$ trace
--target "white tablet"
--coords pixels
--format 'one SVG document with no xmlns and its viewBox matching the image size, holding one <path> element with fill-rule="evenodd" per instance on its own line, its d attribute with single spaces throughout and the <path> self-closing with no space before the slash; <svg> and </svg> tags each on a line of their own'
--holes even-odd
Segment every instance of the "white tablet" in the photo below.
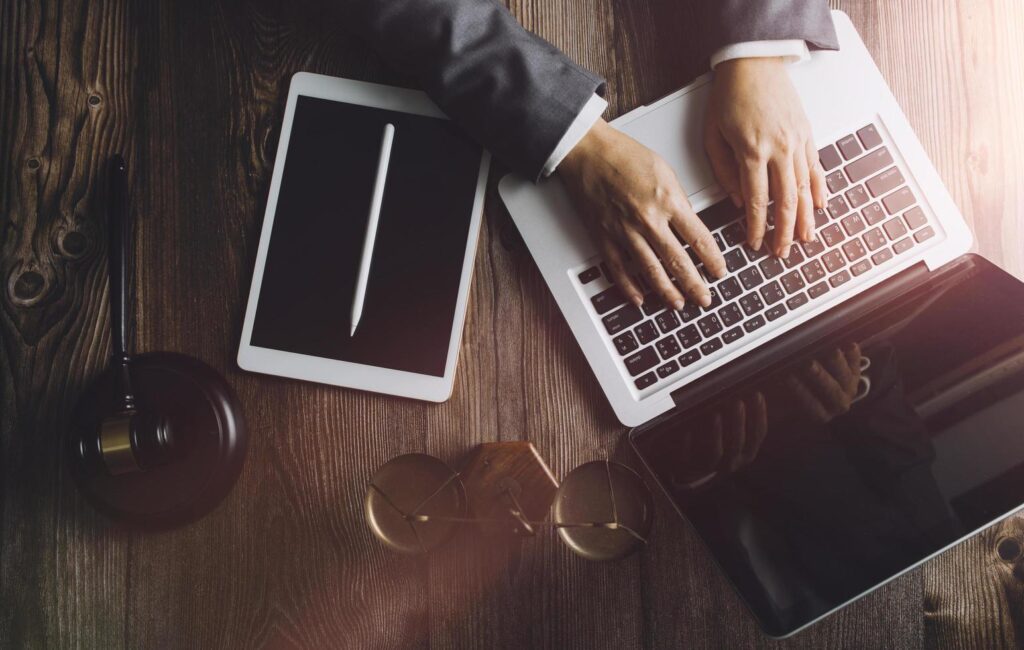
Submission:
<svg viewBox="0 0 1024 650">
<path fill-rule="evenodd" d="M 426 400 L 443 402 L 451 395 L 480 226 L 490 156 L 451 123 L 423 92 L 299 72 L 291 81 L 239 347 L 238 365 L 246 370 Z M 370 257 L 363 254 L 377 185 L 381 187 Z M 361 261 L 369 259 L 363 292 L 358 290 Z M 361 314 L 355 322 L 352 307 L 358 293 L 363 296 Z M 386 139 L 389 155 L 383 164 L 382 144 Z"/>
</svg>

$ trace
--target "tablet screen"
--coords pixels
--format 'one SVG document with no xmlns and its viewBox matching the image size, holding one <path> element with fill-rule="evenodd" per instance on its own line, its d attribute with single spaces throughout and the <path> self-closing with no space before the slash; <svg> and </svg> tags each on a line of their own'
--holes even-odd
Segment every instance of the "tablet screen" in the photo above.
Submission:
<svg viewBox="0 0 1024 650">
<path fill-rule="evenodd" d="M 253 346 L 435 376 L 444 377 L 483 151 L 447 120 L 299 95 L 297 99 L 251 337 Z M 389 122 L 395 129 L 363 309 L 355 335 L 350 337 L 350 318 L 384 129 Z"/>
</svg>

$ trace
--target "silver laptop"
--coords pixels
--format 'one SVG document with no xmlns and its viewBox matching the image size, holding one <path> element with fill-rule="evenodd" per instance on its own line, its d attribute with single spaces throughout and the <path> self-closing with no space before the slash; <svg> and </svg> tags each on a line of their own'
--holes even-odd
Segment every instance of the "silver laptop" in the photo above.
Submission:
<svg viewBox="0 0 1024 650">
<path fill-rule="evenodd" d="M 627 303 L 602 266 L 602 261 L 556 176 L 537 185 L 517 175 L 506 176 L 498 190 L 621 423 L 638 426 L 677 407 L 685 389 L 700 379 L 922 261 L 931 271 L 964 254 L 973 241 L 969 230 L 847 15 L 833 12 L 840 45 L 839 52 L 814 52 L 809 60 L 789 67 L 812 127 L 827 174 L 828 209 L 816 211 L 817 243 L 795 245 L 784 261 L 746 248 L 743 214 L 731 206 L 715 180 L 702 147 L 702 124 L 712 78 L 707 74 L 680 91 L 621 116 L 611 124 L 658 153 L 673 167 L 693 206 L 711 230 L 728 263 L 729 274 L 712 285 L 713 303 L 707 310 L 691 304 L 679 311 L 663 308 L 650 299 L 641 309 Z"/>
</svg>

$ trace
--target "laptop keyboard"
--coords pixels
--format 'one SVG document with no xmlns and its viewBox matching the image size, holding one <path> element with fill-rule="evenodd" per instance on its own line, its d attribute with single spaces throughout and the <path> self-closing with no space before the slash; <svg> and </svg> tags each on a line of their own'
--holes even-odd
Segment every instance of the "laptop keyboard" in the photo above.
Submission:
<svg viewBox="0 0 1024 650">
<path fill-rule="evenodd" d="M 714 282 L 689 246 L 685 247 L 709 285 L 713 303 L 706 309 L 690 301 L 679 311 L 665 308 L 654 294 L 647 293 L 642 308 L 628 303 L 601 262 L 589 265 L 576 275 L 625 371 L 637 389 L 643 391 L 659 383 L 677 380 L 687 367 L 727 354 L 738 341 L 759 335 L 761 329 L 792 312 L 807 310 L 811 304 L 821 302 L 874 267 L 887 265 L 935 236 L 935 232 L 875 125 L 870 124 L 819 150 L 829 195 L 826 208 L 814 210 L 816 241 L 794 243 L 787 259 L 769 256 L 765 248 L 755 252 L 746 245 L 745 215 L 725 200 L 700 213 L 726 259 L 728 276 Z M 769 232 L 774 223 L 772 206 L 768 213 Z M 595 293 L 586 286 L 607 286 Z M 649 291 L 641 277 L 637 281 Z"/>
</svg>

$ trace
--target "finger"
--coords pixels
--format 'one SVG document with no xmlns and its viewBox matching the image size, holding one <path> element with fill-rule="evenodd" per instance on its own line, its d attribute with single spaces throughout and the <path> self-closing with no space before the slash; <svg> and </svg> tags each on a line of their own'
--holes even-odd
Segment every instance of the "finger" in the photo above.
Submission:
<svg viewBox="0 0 1024 650">
<path fill-rule="evenodd" d="M 656 246 L 667 270 L 678 282 L 686 296 L 704 307 L 711 303 L 711 294 L 699 272 L 674 231 L 673 226 L 666 224 L 662 232 L 658 233 Z"/>
<path fill-rule="evenodd" d="M 773 158 L 769 163 L 770 198 L 774 202 L 775 214 L 774 240 L 773 242 L 775 254 L 782 258 L 788 257 L 793 238 L 793 230 L 796 222 L 797 196 L 797 187 L 792 158 Z"/>
<path fill-rule="evenodd" d="M 837 382 L 849 397 L 856 393 L 857 385 L 857 380 L 859 376 L 859 367 L 855 370 L 849 365 L 845 356 L 840 349 L 833 349 L 823 360 L 823 364 L 828 372 Z"/>
<path fill-rule="evenodd" d="M 860 374 L 861 362 L 862 354 L 859 346 L 856 342 L 852 342 L 843 347 L 843 351 L 850 369 L 856 369 L 857 373 Z"/>
<path fill-rule="evenodd" d="M 671 281 L 662 264 L 645 238 L 631 226 L 625 226 L 623 231 L 631 251 L 637 263 L 639 271 L 646 279 L 655 292 L 665 304 L 671 306 L 675 309 L 682 309 L 684 303 L 682 295 Z"/>
<path fill-rule="evenodd" d="M 807 242 L 811 241 L 814 236 L 814 205 L 811 190 L 809 172 L 806 158 L 798 153 L 794 159 L 794 169 L 797 185 L 797 210 L 795 231 L 801 240 Z"/>
<path fill-rule="evenodd" d="M 710 121 L 705 134 L 705 148 L 715 176 L 719 183 L 728 195 L 734 206 L 738 208 L 743 205 L 741 189 L 737 171 L 737 164 L 732 150 L 717 128 Z"/>
<path fill-rule="evenodd" d="M 808 388 L 803 381 L 794 375 L 790 375 L 785 379 L 792 397 L 802 412 L 813 422 L 823 423 L 828 421 L 831 417 L 825 407 Z"/>
<path fill-rule="evenodd" d="M 681 191 L 674 201 L 674 211 L 670 220 L 672 227 L 693 249 L 713 277 L 718 278 L 724 277 L 727 271 L 725 260 L 709 230 L 693 209 L 685 195 Z M 710 303 L 710 293 L 708 299 Z"/>
<path fill-rule="evenodd" d="M 631 275 L 626 269 L 624 255 L 618 245 L 607 236 L 607 234 L 599 237 L 599 246 L 602 252 L 604 260 L 613 280 L 627 300 L 637 306 L 643 304 L 643 293 Z"/>
<path fill-rule="evenodd" d="M 747 221 L 747 243 L 755 250 L 760 250 L 767 227 L 767 208 L 769 197 L 768 176 L 766 164 L 760 158 L 751 158 L 744 161 L 740 168 L 740 180 Z"/>
<path fill-rule="evenodd" d="M 725 451 L 725 460 L 728 471 L 734 471 L 740 466 L 742 454 L 745 446 L 747 420 L 746 408 L 742 399 L 738 399 L 731 405 L 728 415 L 728 422 L 725 432 L 726 441 L 724 445 Z"/>
<path fill-rule="evenodd" d="M 842 387 L 824 368 L 819 362 L 815 360 L 802 370 L 801 377 L 812 393 L 824 407 L 830 416 L 835 416 L 848 410 L 850 403 L 849 397 Z"/>
<path fill-rule="evenodd" d="M 824 169 L 820 162 L 819 155 L 812 141 L 808 140 L 806 145 L 807 155 L 807 159 L 809 163 L 809 174 L 812 196 L 815 208 L 824 209 L 826 204 L 827 196 L 827 189 Z"/>
<path fill-rule="evenodd" d="M 752 462 L 757 455 L 766 436 L 768 428 L 767 417 L 767 403 L 764 394 L 757 390 L 747 401 L 747 428 L 746 443 L 742 459 L 745 464 Z"/>
</svg>

